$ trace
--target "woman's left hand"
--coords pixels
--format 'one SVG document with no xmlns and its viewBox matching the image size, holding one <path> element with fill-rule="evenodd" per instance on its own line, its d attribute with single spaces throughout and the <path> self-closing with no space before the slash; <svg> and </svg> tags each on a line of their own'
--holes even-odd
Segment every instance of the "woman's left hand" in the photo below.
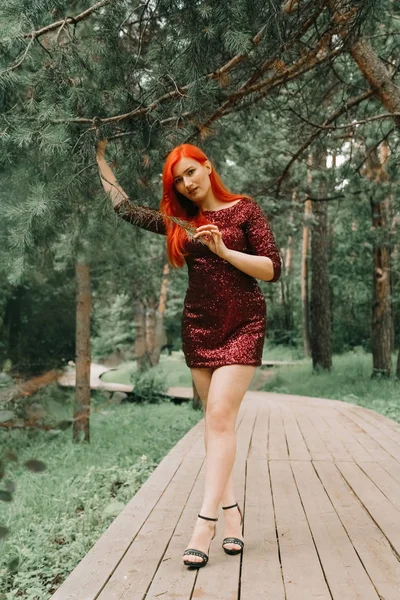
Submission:
<svg viewBox="0 0 400 600">
<path fill-rule="evenodd" d="M 209 224 L 198 227 L 196 230 L 196 234 L 194 236 L 194 240 L 201 237 L 210 250 L 222 258 L 226 257 L 228 250 L 224 243 L 222 238 L 222 234 L 219 230 L 217 226 L 213 224 Z"/>
</svg>

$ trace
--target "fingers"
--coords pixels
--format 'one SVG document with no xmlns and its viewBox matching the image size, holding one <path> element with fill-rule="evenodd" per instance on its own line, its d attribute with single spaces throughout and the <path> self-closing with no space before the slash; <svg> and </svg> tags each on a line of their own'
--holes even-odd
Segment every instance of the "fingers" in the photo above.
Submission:
<svg viewBox="0 0 400 600">
<path fill-rule="evenodd" d="M 222 240 L 222 236 L 221 232 L 217 231 L 204 231 L 196 233 L 193 237 L 196 239 L 202 237 L 206 239 L 211 239 L 211 237 L 215 235 L 220 237 Z"/>
<path fill-rule="evenodd" d="M 205 239 L 209 239 L 211 238 L 209 237 L 215 234 L 222 238 L 222 234 L 219 230 L 217 226 L 213 225 L 204 225 L 197 228 L 194 237 L 195 238 L 201 237 L 205 237 Z"/>
<path fill-rule="evenodd" d="M 213 224 L 205 224 L 207 225 L 200 226 L 197 228 L 197 232 L 198 231 L 206 229 L 210 229 L 209 230 L 213 229 L 217 231 L 219 231 L 217 226 Z"/>
</svg>

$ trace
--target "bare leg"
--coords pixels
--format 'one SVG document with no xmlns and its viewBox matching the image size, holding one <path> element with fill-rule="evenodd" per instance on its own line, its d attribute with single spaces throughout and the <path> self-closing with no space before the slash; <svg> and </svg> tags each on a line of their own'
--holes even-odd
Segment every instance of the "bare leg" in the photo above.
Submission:
<svg viewBox="0 0 400 600">
<path fill-rule="evenodd" d="M 206 462 L 205 493 L 200 514 L 210 517 L 216 517 L 219 505 L 227 490 L 226 500 L 234 500 L 233 483 L 230 488 L 226 489 L 230 478 L 236 452 L 236 438 L 235 427 L 237 415 L 241 402 L 254 374 L 256 367 L 245 365 L 228 365 L 215 369 L 212 373 L 208 389 L 205 414 L 206 428 L 205 440 L 207 453 Z M 215 523 L 198 518 L 188 547 L 196 548 L 207 553 Z M 204 373 L 200 376 L 192 371 L 196 386 L 201 398 L 205 396 L 209 374 Z M 240 520 L 238 510 L 232 510 L 232 515 L 226 514 L 226 523 L 230 522 L 232 528 L 235 522 L 235 530 Z M 190 556 L 191 561 L 201 561 L 200 557 Z M 227 535 L 241 537 L 229 530 Z M 238 546 L 228 546 L 234 548 Z"/>
<path fill-rule="evenodd" d="M 206 413 L 209 388 L 210 387 L 212 374 L 214 369 L 208 368 L 199 368 L 197 369 L 191 369 L 192 377 L 202 402 L 204 414 Z M 221 506 L 229 506 L 235 503 L 235 497 L 233 477 L 231 472 L 221 500 Z M 204 434 L 204 444 L 207 453 L 208 430 L 207 427 L 207 423 L 205 423 Z M 232 536 L 235 534 L 227 534 L 228 535 L 225 537 Z M 227 515 L 229 513 L 223 513 Z"/>
</svg>

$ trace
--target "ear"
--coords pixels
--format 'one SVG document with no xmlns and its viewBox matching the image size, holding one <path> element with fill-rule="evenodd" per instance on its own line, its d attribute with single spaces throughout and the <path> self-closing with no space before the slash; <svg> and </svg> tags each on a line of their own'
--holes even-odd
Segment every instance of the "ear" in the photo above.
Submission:
<svg viewBox="0 0 400 600">
<path fill-rule="evenodd" d="M 209 160 L 208 159 L 205 163 L 205 166 L 209 174 L 211 174 L 212 170 L 212 166 Z"/>
</svg>

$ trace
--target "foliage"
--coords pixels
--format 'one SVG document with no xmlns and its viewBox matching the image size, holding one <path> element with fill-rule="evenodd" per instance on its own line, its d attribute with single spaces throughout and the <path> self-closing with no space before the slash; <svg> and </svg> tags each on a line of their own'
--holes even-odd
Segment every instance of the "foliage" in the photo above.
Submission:
<svg viewBox="0 0 400 600">
<path fill-rule="evenodd" d="M 372 361 L 371 356 L 359 347 L 350 352 L 333 356 L 333 368 L 331 372 L 313 372 L 311 364 L 301 364 L 297 366 L 285 367 L 280 367 L 276 372 L 263 386 L 264 391 L 274 392 L 340 400 L 357 404 L 376 411 L 399 422 L 400 424 L 400 381 L 394 378 L 376 380 L 370 378 Z"/>
<path fill-rule="evenodd" d="M 2 519 L 11 530 L 2 546 L 0 561 L 0 588 L 10 599 L 31 596 L 33 600 L 43 600 L 50 596 L 88 551 L 120 511 L 129 501 L 163 457 L 191 427 L 195 425 L 201 416 L 188 404 L 177 406 L 171 403 L 164 403 L 157 406 L 132 404 L 112 405 L 99 397 L 93 402 L 91 419 L 92 439 L 91 444 L 73 445 L 69 430 L 50 437 L 47 432 L 35 431 L 0 432 L 0 456 L 8 449 L 16 453 L 19 460 L 6 475 L 16 483 L 15 501 L 2 505 Z M 51 418 L 55 420 L 72 413 L 73 393 L 67 400 L 62 392 L 59 403 L 54 392 Z M 22 467 L 22 463 L 35 456 L 47 465 L 46 471 L 34 475 Z"/>
<path fill-rule="evenodd" d="M 163 375 L 158 369 L 154 368 L 141 372 L 137 371 L 132 374 L 131 381 L 134 386 L 133 394 L 135 402 L 142 403 L 158 403 L 161 401 L 169 402 L 169 398 L 164 395 L 168 388 Z"/>
</svg>

